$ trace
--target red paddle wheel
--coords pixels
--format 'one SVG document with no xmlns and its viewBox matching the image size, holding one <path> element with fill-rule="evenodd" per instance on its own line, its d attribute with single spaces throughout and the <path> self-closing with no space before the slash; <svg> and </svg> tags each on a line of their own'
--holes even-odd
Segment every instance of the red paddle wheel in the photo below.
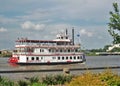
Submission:
<svg viewBox="0 0 120 86">
<path fill-rule="evenodd" d="M 10 62 L 8 63 L 17 63 L 18 62 L 18 58 L 16 57 L 10 57 L 8 61 Z"/>
</svg>

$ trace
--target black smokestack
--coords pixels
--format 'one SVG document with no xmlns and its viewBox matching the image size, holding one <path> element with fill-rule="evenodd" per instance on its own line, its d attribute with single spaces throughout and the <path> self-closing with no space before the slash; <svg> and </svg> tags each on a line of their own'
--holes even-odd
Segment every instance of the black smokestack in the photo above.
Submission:
<svg viewBox="0 0 120 86">
<path fill-rule="evenodd" d="M 74 46 L 74 26 L 72 29 L 72 40 Z"/>
<path fill-rule="evenodd" d="M 66 36 L 68 33 L 67 28 L 66 30 Z"/>
</svg>

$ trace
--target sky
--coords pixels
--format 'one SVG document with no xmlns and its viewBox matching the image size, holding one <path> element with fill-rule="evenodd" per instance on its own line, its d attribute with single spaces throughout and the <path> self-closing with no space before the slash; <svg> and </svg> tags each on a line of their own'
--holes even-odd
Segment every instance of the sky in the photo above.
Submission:
<svg viewBox="0 0 120 86">
<path fill-rule="evenodd" d="M 120 4 L 119 0 L 0 0 L 0 50 L 3 49 L 14 49 L 15 41 L 18 38 L 24 38 L 41 40 L 52 40 L 56 38 L 56 36 L 59 32 L 63 32 L 67 28 L 70 34 L 71 30 L 74 26 L 75 32 L 75 42 L 79 41 L 77 40 L 79 39 L 83 49 L 95 49 L 102 48 L 106 45 L 112 44 L 113 38 L 109 35 L 108 30 L 108 25 L 110 16 L 109 12 L 114 10 L 113 9 L 112 3 L 117 2 L 120 9 Z M 77 34 L 80 34 L 80 37 L 77 37 Z"/>
</svg>

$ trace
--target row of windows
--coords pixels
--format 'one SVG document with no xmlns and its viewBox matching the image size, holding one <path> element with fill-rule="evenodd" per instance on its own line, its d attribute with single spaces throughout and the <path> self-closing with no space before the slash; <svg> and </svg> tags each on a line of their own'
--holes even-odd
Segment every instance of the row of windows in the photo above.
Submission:
<svg viewBox="0 0 120 86">
<path fill-rule="evenodd" d="M 54 49 L 49 49 L 49 52 L 78 52 L 78 49 L 72 50 L 74 49 L 63 49 L 65 50 L 61 49 L 58 50 Z M 40 49 L 40 52 L 44 52 L 44 49 Z"/>
<path fill-rule="evenodd" d="M 69 56 L 65 57 L 58 57 L 58 60 L 66 60 L 70 59 L 71 60 L 82 59 L 82 56 L 77 56 L 71 57 L 73 56 L 67 57 Z"/>
<path fill-rule="evenodd" d="M 73 60 L 82 59 L 82 56 L 73 56 L 75 57 L 71 56 L 70 57 L 68 56 L 63 57 L 65 56 L 61 57 L 58 57 L 58 61 L 59 60 L 70 60 L 68 59 Z M 30 60 L 34 60 L 32 61 L 37 60 L 43 60 L 43 57 L 30 57 L 32 58 L 27 57 L 27 61 Z M 57 59 L 56 57 L 52 57 L 52 59 Z"/>
<path fill-rule="evenodd" d="M 49 49 L 49 52 L 78 52 L 78 49 L 72 50 L 74 49 L 68 49 L 62 50 L 64 49 L 57 50 L 53 49 Z"/>
<path fill-rule="evenodd" d="M 50 49 L 47 51 L 52 52 L 78 52 L 80 50 L 76 49 Z M 34 52 L 34 49 L 32 48 L 22 48 L 24 49 L 20 48 L 16 50 L 13 51 L 16 52 Z M 45 52 L 45 50 L 43 49 L 39 49 L 39 52 Z"/>
<path fill-rule="evenodd" d="M 31 57 L 31 60 L 42 60 L 44 58 L 42 57 Z M 27 56 L 27 60 L 30 60 L 29 56 L 28 58 Z"/>
</svg>

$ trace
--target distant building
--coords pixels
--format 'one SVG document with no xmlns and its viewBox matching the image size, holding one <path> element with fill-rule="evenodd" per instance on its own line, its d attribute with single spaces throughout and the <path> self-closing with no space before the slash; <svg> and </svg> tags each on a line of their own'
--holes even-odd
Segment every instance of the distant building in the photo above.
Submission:
<svg viewBox="0 0 120 86">
<path fill-rule="evenodd" d="M 110 51 L 115 48 L 120 48 L 120 43 L 118 44 L 114 44 L 107 48 L 109 49 L 106 51 Z"/>
<path fill-rule="evenodd" d="M 0 50 L 0 54 L 8 54 L 13 52 L 9 50 Z"/>
</svg>

